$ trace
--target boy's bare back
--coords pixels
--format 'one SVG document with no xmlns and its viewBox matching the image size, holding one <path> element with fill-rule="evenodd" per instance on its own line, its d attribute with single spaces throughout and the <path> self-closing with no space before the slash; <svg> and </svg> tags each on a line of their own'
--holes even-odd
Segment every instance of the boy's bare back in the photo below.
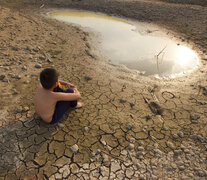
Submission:
<svg viewBox="0 0 207 180">
<path fill-rule="evenodd" d="M 52 119 L 52 118 L 57 101 L 55 97 L 55 92 L 54 92 L 44 89 L 41 85 L 39 86 L 34 99 L 35 110 L 37 114 L 39 114 L 42 119 L 46 122 L 49 123 Z"/>
</svg>

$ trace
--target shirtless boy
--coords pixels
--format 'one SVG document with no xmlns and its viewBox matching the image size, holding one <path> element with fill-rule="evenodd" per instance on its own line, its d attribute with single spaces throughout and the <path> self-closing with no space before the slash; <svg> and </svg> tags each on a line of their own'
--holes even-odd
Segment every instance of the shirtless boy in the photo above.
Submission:
<svg viewBox="0 0 207 180">
<path fill-rule="evenodd" d="M 52 68 L 45 68 L 40 74 L 40 80 L 41 84 L 38 88 L 34 99 L 35 110 L 38 115 L 47 123 L 53 124 L 59 121 L 67 110 L 70 108 L 81 108 L 84 104 L 76 101 L 82 97 L 76 87 L 72 84 L 62 81 L 58 80 L 58 74 L 56 70 Z M 67 86 L 68 88 L 67 90 L 63 90 L 63 89 L 61 85 Z"/>
</svg>

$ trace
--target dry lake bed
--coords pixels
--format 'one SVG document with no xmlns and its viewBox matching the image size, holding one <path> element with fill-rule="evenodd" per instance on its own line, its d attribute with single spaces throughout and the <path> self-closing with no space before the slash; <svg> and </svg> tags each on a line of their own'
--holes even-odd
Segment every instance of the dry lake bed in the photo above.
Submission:
<svg viewBox="0 0 207 180">
<path fill-rule="evenodd" d="M 200 1 L 194 1 L 190 4 L 169 3 L 165 1 L 152 0 L 144 1 L 118 0 L 104 1 L 98 0 L 66 1 L 62 0 L 52 1 L 47 0 L 43 1 L 35 0 L 8 1 L 0 0 L 0 7 L 0 93 L 0 179 L 51 179 L 159 179 L 207 179 L 207 75 L 207 54 L 206 50 L 207 38 L 207 7 Z M 34 112 L 33 96 L 39 83 L 39 72 L 46 67 L 55 67 L 60 74 L 60 79 L 73 83 L 80 89 L 85 106 L 81 109 L 70 110 L 59 123 L 52 125 L 45 124 Z M 47 13 L 73 12 L 86 13 L 88 16 L 102 18 L 92 24 L 99 30 L 94 30 L 89 27 L 82 27 L 73 22 L 67 22 L 49 17 Z M 167 57 L 168 53 L 174 55 L 174 50 L 168 49 L 171 45 L 165 43 L 165 37 L 179 53 L 174 57 Z M 103 25 L 104 20 L 114 21 L 111 26 Z M 148 39 L 148 42 L 137 39 L 137 36 Z M 127 45 L 136 40 L 137 45 Z M 188 67 L 178 71 L 178 67 Z M 152 47 L 159 48 L 151 52 Z M 132 60 L 130 64 L 126 57 Z M 160 43 L 154 43 L 154 39 Z"/>
</svg>

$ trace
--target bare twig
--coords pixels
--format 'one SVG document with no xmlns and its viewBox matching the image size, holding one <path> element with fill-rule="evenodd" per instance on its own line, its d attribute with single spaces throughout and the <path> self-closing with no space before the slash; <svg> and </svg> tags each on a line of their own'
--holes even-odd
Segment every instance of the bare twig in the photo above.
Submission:
<svg viewBox="0 0 207 180">
<path fill-rule="evenodd" d="M 155 56 L 158 58 L 159 58 L 159 55 L 165 50 L 167 46 L 166 46 L 158 53 L 159 54 Z"/>
<path fill-rule="evenodd" d="M 157 67 L 158 72 L 160 75 L 159 66 L 159 58 L 160 54 L 162 54 L 164 50 L 165 50 L 167 46 L 166 46 L 156 55 Z M 162 57 L 162 62 L 163 60 L 164 54 Z"/>
</svg>

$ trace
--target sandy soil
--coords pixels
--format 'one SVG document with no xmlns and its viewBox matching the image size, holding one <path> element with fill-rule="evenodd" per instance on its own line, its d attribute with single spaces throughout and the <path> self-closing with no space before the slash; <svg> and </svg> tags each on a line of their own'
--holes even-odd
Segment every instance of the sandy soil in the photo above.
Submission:
<svg viewBox="0 0 207 180">
<path fill-rule="evenodd" d="M 66 1 L 62 0 L 54 1 L 7 1 L 1 1 L 0 12 L 0 84 L 0 143 L 1 147 L 0 154 L 0 179 L 23 179 L 27 177 L 47 179 L 81 179 L 82 174 L 90 174 L 84 179 L 100 179 L 105 177 L 111 179 L 119 179 L 118 171 L 123 173 L 124 178 L 141 178 L 145 179 L 168 178 L 182 179 L 184 177 L 205 179 L 207 175 L 206 158 L 207 138 L 206 134 L 207 130 L 207 80 L 206 76 L 207 70 L 206 65 L 207 55 L 206 51 L 207 37 L 207 6 L 201 6 L 203 1 L 197 1 L 201 5 L 191 5 L 171 4 L 154 0 L 148 1 L 134 1 L 128 0 L 112 1 L 91 0 L 77 1 Z M 93 42 L 93 33 L 84 31 L 76 27 L 47 18 L 44 14 L 54 8 L 74 8 L 95 11 L 123 17 L 158 25 L 168 31 L 170 36 L 197 51 L 201 60 L 200 67 L 195 71 L 173 79 L 158 79 L 154 77 L 145 77 L 134 71 L 113 64 L 101 57 Z M 60 72 L 60 78 L 77 85 L 83 95 L 82 100 L 85 104 L 85 108 L 69 112 L 59 124 L 51 126 L 43 123 L 39 117 L 34 114 L 33 99 L 34 93 L 38 84 L 38 75 L 43 68 L 53 66 Z M 159 159 L 168 165 L 162 167 L 156 166 L 158 173 L 149 173 L 153 168 L 150 162 L 156 160 L 158 150 L 162 152 Z M 178 150 L 191 152 L 192 156 L 190 160 L 183 156 L 179 160 L 173 159 Z M 181 162 L 189 164 L 183 168 L 177 163 L 175 169 L 169 173 L 166 168 L 173 162 Z M 143 163 L 147 171 L 137 170 L 135 165 Z M 65 175 L 61 169 L 67 166 L 71 171 Z M 71 148 L 75 143 L 78 147 L 78 152 L 74 153 Z M 126 168 L 133 172 L 131 177 Z M 142 148 L 144 149 L 142 154 L 137 155 Z M 172 157 L 170 153 L 175 153 L 171 160 L 168 156 Z M 94 173 L 98 169 L 102 174 Z M 102 172 L 109 172 L 104 176 Z M 91 168 L 83 168 L 87 165 Z M 137 158 L 139 162 L 134 162 Z"/>
</svg>

